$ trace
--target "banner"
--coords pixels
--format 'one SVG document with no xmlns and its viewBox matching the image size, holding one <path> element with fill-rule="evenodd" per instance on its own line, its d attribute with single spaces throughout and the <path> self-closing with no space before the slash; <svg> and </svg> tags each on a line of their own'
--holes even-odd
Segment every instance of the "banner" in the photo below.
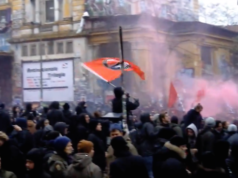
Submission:
<svg viewBox="0 0 238 178">
<path fill-rule="evenodd" d="M 56 101 L 73 101 L 74 99 L 73 88 L 74 90 L 73 73 L 73 60 L 63 60 L 61 61 L 47 61 L 42 63 L 42 76 L 43 82 L 42 80 L 43 88 L 43 101 L 47 102 Z M 40 97 L 41 85 L 41 81 L 40 62 L 27 62 L 23 64 L 23 90 L 24 102 L 38 102 L 42 99 Z"/>
</svg>

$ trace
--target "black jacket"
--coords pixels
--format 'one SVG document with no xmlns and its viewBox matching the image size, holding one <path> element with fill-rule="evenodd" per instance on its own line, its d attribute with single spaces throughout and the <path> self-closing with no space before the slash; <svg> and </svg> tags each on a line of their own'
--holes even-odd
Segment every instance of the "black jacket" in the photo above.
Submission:
<svg viewBox="0 0 238 178">
<path fill-rule="evenodd" d="M 140 131 L 139 137 L 140 141 L 139 141 L 138 145 L 140 145 L 138 150 L 140 155 L 145 156 L 152 156 L 154 152 L 154 147 L 155 139 L 158 134 L 155 130 L 154 126 L 150 120 L 150 115 L 147 113 L 146 113 L 141 116 L 142 127 Z"/>
<path fill-rule="evenodd" d="M 18 178 L 25 178 L 26 169 L 25 166 L 26 161 L 25 158 L 24 154 L 19 150 L 15 144 L 10 141 L 6 141 L 3 146 L 0 147 L 0 149 L 1 165 L 2 169 L 10 171 L 14 173 L 17 177 Z"/>
<path fill-rule="evenodd" d="M 124 93 L 122 89 L 119 87 L 118 87 L 114 89 L 115 98 L 112 101 L 112 112 L 117 113 L 122 113 L 122 101 L 123 97 L 122 99 Z M 130 99 L 126 99 L 126 105 L 127 115 L 129 115 L 130 111 L 133 110 L 134 110 L 139 107 L 140 104 L 138 100 L 134 101 L 136 102 L 134 103 L 130 101 L 128 100 Z"/>
<path fill-rule="evenodd" d="M 0 110 L 0 131 L 1 131 L 7 134 L 8 135 L 12 132 L 13 128 L 11 124 L 10 116 L 9 115 L 5 110 L 1 109 Z"/>
<path fill-rule="evenodd" d="M 202 117 L 200 113 L 193 109 L 192 109 L 185 115 L 184 120 L 184 129 L 185 131 L 186 127 L 193 123 L 197 128 L 198 130 L 201 129 Z"/>
<path fill-rule="evenodd" d="M 144 161 L 141 157 L 137 156 L 133 156 L 128 152 L 119 157 L 113 162 L 111 163 L 110 168 L 110 178 L 149 178 L 148 174 Z"/>
<path fill-rule="evenodd" d="M 102 132 L 98 133 L 100 132 L 94 131 L 96 132 L 91 133 L 88 138 L 88 140 L 92 142 L 94 145 L 94 150 L 93 163 L 94 163 L 101 168 L 102 171 L 104 171 L 106 167 L 106 160 L 105 153 L 106 149 L 104 144 L 102 136 L 101 137 Z"/>
</svg>

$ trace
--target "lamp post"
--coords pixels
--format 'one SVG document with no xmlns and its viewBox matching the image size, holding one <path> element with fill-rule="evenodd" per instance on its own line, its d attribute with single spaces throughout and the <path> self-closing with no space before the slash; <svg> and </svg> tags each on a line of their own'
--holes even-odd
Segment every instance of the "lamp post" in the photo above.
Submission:
<svg viewBox="0 0 238 178">
<path fill-rule="evenodd" d="M 40 45 L 39 49 L 40 61 L 39 59 L 40 67 L 40 106 L 43 107 L 43 65 L 42 50 L 42 37 L 40 34 L 39 42 L 39 47 Z M 39 33 L 40 33 L 40 29 L 42 24 L 41 23 L 33 22 L 32 21 L 32 25 L 39 25 Z M 44 51 L 44 48 L 43 49 Z"/>
</svg>

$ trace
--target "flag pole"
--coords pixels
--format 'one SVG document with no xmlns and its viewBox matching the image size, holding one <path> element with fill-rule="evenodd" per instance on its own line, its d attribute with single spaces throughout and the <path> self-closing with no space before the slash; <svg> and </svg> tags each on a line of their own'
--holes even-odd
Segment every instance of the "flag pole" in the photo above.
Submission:
<svg viewBox="0 0 238 178">
<path fill-rule="evenodd" d="M 124 59 L 123 42 L 123 31 L 121 25 L 119 28 L 119 49 L 120 47 L 119 51 L 121 59 L 121 86 L 124 91 Z M 122 118 L 123 116 L 122 121 L 123 129 L 125 133 L 129 133 L 128 127 L 127 124 L 127 118 L 126 103 L 126 99 L 125 92 L 122 99 Z"/>
</svg>

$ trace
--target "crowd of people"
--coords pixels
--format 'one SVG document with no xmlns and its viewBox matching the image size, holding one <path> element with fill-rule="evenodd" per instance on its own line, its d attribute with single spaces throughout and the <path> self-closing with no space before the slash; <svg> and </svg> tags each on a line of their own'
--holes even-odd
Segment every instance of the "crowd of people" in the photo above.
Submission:
<svg viewBox="0 0 238 178">
<path fill-rule="evenodd" d="M 198 104 L 181 118 L 174 116 L 169 116 L 168 112 L 164 111 L 159 113 L 145 112 L 140 114 L 140 119 L 131 119 L 132 111 L 138 108 L 140 104 L 138 100 L 131 101 L 129 94 L 126 100 L 127 120 L 130 131 L 126 133 L 120 122 L 116 123 L 110 120 L 103 119 L 99 112 L 92 113 L 88 112 L 87 103 L 83 101 L 78 104 L 74 111 L 71 110 L 69 104 L 66 102 L 61 110 L 58 102 L 53 102 L 48 108 L 46 107 L 39 112 L 33 109 L 30 103 L 26 105 L 25 111 L 15 106 L 10 114 L 5 109 L 4 104 L 0 104 L 0 178 L 102 178 L 106 177 L 115 178 L 189 178 L 206 178 L 210 177 L 223 178 L 238 178 L 238 141 L 237 122 L 230 124 L 226 121 L 219 121 L 211 117 L 203 118 L 202 115 L 203 106 Z M 124 91 L 120 88 L 114 88 L 115 97 L 112 101 L 112 112 L 117 113 L 122 113 L 122 103 Z"/>
</svg>

